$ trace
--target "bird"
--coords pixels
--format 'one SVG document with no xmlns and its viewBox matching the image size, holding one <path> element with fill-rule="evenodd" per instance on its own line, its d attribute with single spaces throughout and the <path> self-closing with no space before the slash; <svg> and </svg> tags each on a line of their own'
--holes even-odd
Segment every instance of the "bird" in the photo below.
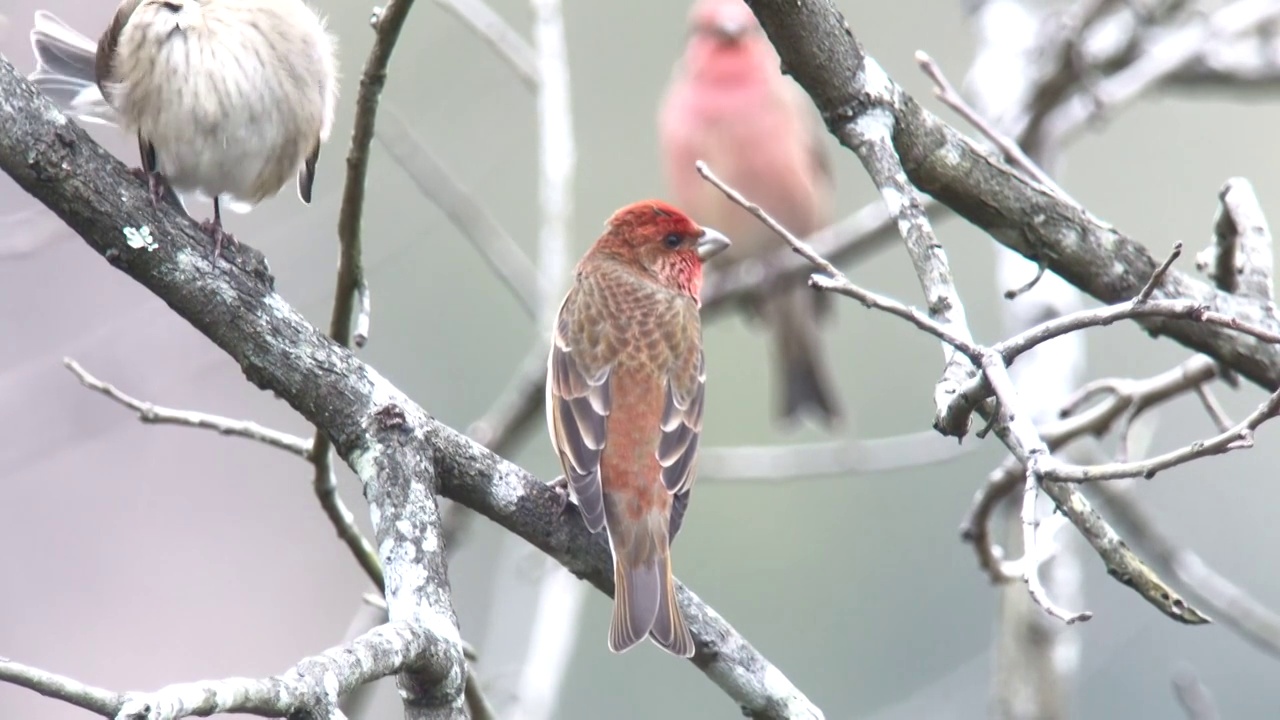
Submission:
<svg viewBox="0 0 1280 720">
<path fill-rule="evenodd" d="M 657 125 L 662 167 L 671 200 L 700 222 L 711 224 L 734 238 L 734 248 L 708 267 L 712 274 L 745 263 L 760 263 L 763 270 L 783 255 L 781 238 L 696 173 L 695 162 L 702 159 L 718 176 L 797 235 L 804 236 L 828 225 L 832 219 L 834 180 L 820 115 L 800 86 L 780 72 L 780 60 L 749 7 L 741 0 L 697 0 L 688 12 L 689 36 L 659 102 Z M 797 277 L 763 287 L 745 303 L 751 317 L 760 318 L 769 334 L 776 396 L 774 416 L 792 424 L 805 414 L 830 429 L 841 421 L 844 413 L 831 373 L 821 332 L 821 321 L 830 316 L 830 301 Z"/>
<path fill-rule="evenodd" d="M 695 476 L 707 376 L 702 341 L 700 314 L 703 263 L 732 245 L 719 231 L 698 225 L 685 213 L 661 200 L 644 200 L 622 207 L 608 218 L 603 232 L 577 264 L 572 283 L 555 316 L 546 383 L 546 415 L 551 442 L 564 474 L 553 481 L 566 503 L 571 494 L 592 534 L 605 528 L 613 560 L 615 592 L 607 645 L 612 652 L 622 653 L 648 637 L 669 654 L 691 658 L 696 646 L 677 603 L 669 549 L 680 526 Z"/>
<path fill-rule="evenodd" d="M 200 226 L 214 241 L 213 261 L 217 258 L 224 242 L 236 239 L 222 229 L 222 202 L 235 212 L 246 213 L 262 201 L 277 194 L 294 177 L 301 202 L 310 205 L 320 149 L 331 133 L 338 97 L 337 42 L 321 16 L 303 0 L 122 0 L 109 24 L 96 43 L 47 10 L 36 10 L 30 38 L 37 65 L 28 79 L 64 111 L 85 122 L 119 126 L 137 136 L 142 166 L 132 171 L 147 181 L 153 207 L 169 190 L 213 200 L 213 217 Z"/>
</svg>

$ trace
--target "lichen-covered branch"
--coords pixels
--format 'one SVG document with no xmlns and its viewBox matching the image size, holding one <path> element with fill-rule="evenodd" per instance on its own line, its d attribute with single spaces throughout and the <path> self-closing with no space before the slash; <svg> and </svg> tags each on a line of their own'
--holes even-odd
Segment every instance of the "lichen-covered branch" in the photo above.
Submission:
<svg viewBox="0 0 1280 720">
<path fill-rule="evenodd" d="M 387 576 L 387 599 L 391 620 L 418 626 L 443 639 L 441 676 L 416 674 L 411 677 L 437 680 L 435 687 L 404 687 L 407 706 L 450 716 L 462 711 L 465 666 L 451 607 L 435 496 L 436 492 L 470 507 L 550 555 L 576 575 L 612 593 L 612 566 L 605 540 L 588 532 L 572 505 L 565 508 L 553 488 L 434 419 L 385 378 L 311 324 L 274 291 L 274 281 L 260 253 L 244 241 L 215 269 L 208 261 L 207 240 L 194 221 L 167 207 L 152 209 L 144 185 L 77 126 L 69 122 L 6 61 L 0 62 L 0 168 L 82 237 L 88 246 L 163 301 L 238 363 L 250 382 L 280 397 L 323 432 L 364 485 L 370 503 L 380 557 Z M 718 614 L 681 584 L 677 595 L 699 649 L 691 661 L 728 694 L 747 716 L 758 718 L 822 718 L 822 713 L 775 667 Z M 124 228 L 148 227 L 156 246 L 150 251 L 129 247 Z"/>
<path fill-rule="evenodd" d="M 407 623 L 391 623 L 378 626 L 349 642 L 304 659 L 284 673 L 269 678 L 236 678 L 175 684 L 148 693 L 117 693 L 88 686 L 58 675 L 0 657 L 0 681 L 12 683 L 115 720 L 166 720 L 226 713 L 243 713 L 277 718 L 310 717 L 322 720 L 341 718 L 337 699 L 363 684 L 394 674 L 412 665 L 437 672 L 451 664 L 448 639 L 434 635 L 430 629 Z"/>
<path fill-rule="evenodd" d="M 923 108 L 890 79 L 892 103 L 882 103 L 883 92 L 872 98 L 855 81 L 870 59 L 834 5 L 826 0 L 749 0 L 751 6 L 780 55 L 785 68 L 811 96 L 837 138 L 872 104 L 894 114 L 893 144 L 911 181 L 1004 245 L 1037 262 L 1107 304 L 1133 299 L 1160 264 L 1141 243 L 1016 172 Z M 1212 325 L 1164 317 L 1147 317 L 1137 320 L 1148 332 L 1167 336 L 1191 348 L 1210 355 L 1268 390 L 1280 389 L 1280 347 Z M 1156 297 L 1194 300 L 1211 310 L 1272 331 L 1280 330 L 1266 303 L 1221 292 L 1199 280 L 1179 272 L 1169 272 L 1156 290 Z"/>
</svg>

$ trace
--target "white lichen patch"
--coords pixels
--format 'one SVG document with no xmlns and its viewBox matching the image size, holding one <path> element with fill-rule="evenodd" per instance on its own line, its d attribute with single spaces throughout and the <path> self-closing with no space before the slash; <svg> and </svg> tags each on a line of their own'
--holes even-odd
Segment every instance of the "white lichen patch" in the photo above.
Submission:
<svg viewBox="0 0 1280 720">
<path fill-rule="evenodd" d="M 135 249 L 141 248 L 150 252 L 155 250 L 158 245 L 152 235 L 149 227 L 145 225 L 138 228 L 128 227 L 123 227 L 123 232 L 128 246 Z"/>
<path fill-rule="evenodd" d="M 66 125 L 67 121 L 67 116 L 59 110 L 59 108 L 51 103 L 45 105 L 46 112 L 43 113 L 43 119 L 48 122 L 54 125 L 61 126 Z"/>
<path fill-rule="evenodd" d="M 880 194 L 888 212 L 891 217 L 897 218 L 901 215 L 904 205 L 904 198 L 903 194 L 893 187 L 883 187 Z"/>
<path fill-rule="evenodd" d="M 892 131 L 895 121 L 894 117 L 886 108 L 878 107 L 869 110 L 857 118 L 853 124 L 854 131 L 863 142 L 873 143 L 879 147 L 874 152 L 887 150 L 892 152 Z"/>
<path fill-rule="evenodd" d="M 863 85 L 866 95 L 872 99 L 876 99 L 885 102 L 891 102 L 895 94 L 896 86 L 890 77 L 878 63 L 869 56 L 865 56 L 863 68 Z"/>
<path fill-rule="evenodd" d="M 493 481 L 489 487 L 490 496 L 496 508 L 505 513 L 515 512 L 519 502 L 524 495 L 522 477 L 516 466 L 501 460 L 495 464 Z"/>
</svg>

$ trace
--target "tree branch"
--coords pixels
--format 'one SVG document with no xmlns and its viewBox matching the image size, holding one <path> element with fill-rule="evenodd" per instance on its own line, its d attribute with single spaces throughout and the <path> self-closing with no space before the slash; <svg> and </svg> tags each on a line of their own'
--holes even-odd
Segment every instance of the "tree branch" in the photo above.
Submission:
<svg viewBox="0 0 1280 720">
<path fill-rule="evenodd" d="M 342 718 L 337 702 L 339 697 L 363 684 L 398 672 L 414 664 L 446 669 L 452 658 L 438 650 L 448 647 L 448 639 L 434 635 L 429 629 L 406 623 L 391 623 L 375 628 L 352 641 L 307 658 L 280 675 L 262 679 L 237 678 L 170 685 L 150 693 L 113 693 L 0 658 L 0 679 L 117 720 L 168 720 L 225 713 L 241 713 L 281 718 L 305 715 L 319 719 Z"/>
<path fill-rule="evenodd" d="M 1034 261 L 1040 261 L 1064 279 L 1105 303 L 1122 302 L 1134 297 L 1159 265 L 1143 245 L 1010 169 L 924 109 L 894 82 L 868 57 L 842 17 L 827 0 L 749 0 L 752 7 L 780 55 L 787 70 L 813 98 L 832 132 L 840 137 L 871 108 L 879 109 L 895 116 L 893 142 L 910 180 L 1003 244 Z M 1280 388 L 1280 347 L 1209 324 L 1151 316 L 1138 321 L 1149 333 L 1167 335 L 1185 346 L 1210 355 L 1270 391 Z M 1169 272 L 1155 293 L 1157 297 L 1193 300 L 1211 310 L 1272 331 L 1280 330 L 1264 303 L 1224 293 L 1182 273 Z M 875 77 L 875 93 L 868 92 L 867 75 Z"/>
<path fill-rule="evenodd" d="M 589 533 L 571 506 L 558 516 L 562 503 L 553 490 L 523 470 L 435 420 L 376 371 L 314 327 L 279 296 L 260 253 L 244 242 L 233 253 L 237 262 L 209 265 L 206 239 L 194 221 L 167 207 L 152 209 L 145 187 L 119 162 L 63 116 L 6 61 L 0 64 L 0 168 L 68 224 L 91 248 L 156 295 L 236 361 L 250 382 L 281 397 L 324 433 L 364 485 L 387 578 L 387 597 L 392 622 L 415 622 L 448 641 L 449 671 L 432 693 L 419 685 L 405 695 L 409 706 L 461 708 L 465 665 L 451 610 L 434 491 L 462 503 L 523 538 L 608 594 L 612 592 L 612 566 L 604 540 Z M 699 647 L 692 661 L 753 718 L 821 718 L 821 712 L 727 622 L 678 582 L 678 599 Z M 127 244 L 123 228 L 148 227 L 157 242 L 154 252 L 136 251 Z"/>
<path fill-rule="evenodd" d="M 915 309 L 855 286 L 836 268 L 755 205 L 710 172 L 704 162 L 698 161 L 695 167 L 705 179 L 779 235 L 794 250 L 821 271 L 810 278 L 811 287 L 843 294 L 875 308 L 903 318 L 936 337 L 979 368 L 981 384 L 994 396 L 994 409 L 979 408 L 988 417 L 988 425 L 1015 457 L 1024 474 L 1025 488 L 1022 520 L 1024 527 L 1024 558 L 1019 562 L 1003 564 L 1002 576 L 1017 575 L 1026 582 L 1031 596 L 1049 615 L 1069 623 L 1090 619 L 1090 613 L 1068 611 L 1054 604 L 1042 589 L 1037 572 L 1049 551 L 1041 548 L 1034 508 L 1037 495 L 1043 490 L 1096 550 L 1115 578 L 1135 591 L 1174 620 L 1190 624 L 1209 623 L 1208 617 L 1189 605 L 1136 556 L 1084 496 L 1066 482 L 1052 482 L 1051 473 L 1066 465 L 1054 459 L 1028 412 L 1024 412 L 1017 389 L 1010 378 L 1004 354 L 993 348 L 983 347 L 955 332 L 953 324 L 945 326 Z M 945 285 L 952 285 L 946 267 L 925 268 L 925 274 Z M 1173 260 L 1162 264 L 1143 287 L 1156 287 Z M 1032 328 L 1025 335 L 1048 339 L 1053 335 Z M 954 381 L 945 374 L 937 387 L 949 386 Z M 1064 321 L 1060 318 L 1043 323 L 1051 327 Z M 911 222 L 902 222 L 903 233 L 910 231 Z M 1273 407 L 1270 401 L 1255 416 Z M 1140 300 L 1151 292 L 1140 290 Z M 935 399 L 944 393 L 935 390 Z"/>
<path fill-rule="evenodd" d="M 380 96 L 386 81 L 388 63 L 414 0 L 390 0 L 387 6 L 374 11 L 371 22 L 376 37 L 362 73 L 356 104 L 356 113 L 347 160 L 347 170 L 338 223 L 339 259 L 329 335 L 342 346 L 363 346 L 363 339 L 353 336 L 353 329 L 368 330 L 368 317 L 355 317 L 355 313 L 369 306 L 369 292 L 363 269 L 361 227 L 370 150 L 375 130 Z M 356 528 L 350 513 L 338 497 L 336 477 L 332 461 L 332 444 L 318 426 L 313 438 L 310 459 L 314 466 L 313 489 L 318 501 L 338 534 L 378 589 L 386 590 L 383 571 Z"/>
<path fill-rule="evenodd" d="M 441 210 L 479 253 L 493 272 L 507 287 L 530 316 L 536 316 L 538 309 L 538 279 L 535 269 L 524 251 L 488 212 L 430 151 L 393 107 L 388 107 L 376 134 L 377 139 L 388 151 L 389 156 L 410 178 L 422 194 Z"/>
<path fill-rule="evenodd" d="M 137 412 L 141 422 L 148 424 L 170 424 L 212 430 L 223 435 L 239 437 L 262 443 L 304 458 L 311 452 L 311 441 L 263 426 L 251 421 L 243 421 L 200 412 L 167 408 L 137 399 L 124 393 L 114 386 L 98 379 L 71 358 L 64 358 L 63 363 L 85 387 L 101 394 L 121 405 Z"/>
</svg>

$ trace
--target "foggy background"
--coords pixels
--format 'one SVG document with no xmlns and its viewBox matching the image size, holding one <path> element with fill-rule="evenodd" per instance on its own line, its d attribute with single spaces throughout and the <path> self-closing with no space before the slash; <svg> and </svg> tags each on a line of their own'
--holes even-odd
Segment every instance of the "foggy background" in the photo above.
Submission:
<svg viewBox="0 0 1280 720">
<path fill-rule="evenodd" d="M 0 655 L 114 690 L 149 690 L 180 680 L 273 674 L 340 641 L 368 583 L 313 498 L 311 465 L 266 446 L 186 428 L 142 426 L 128 410 L 82 388 L 60 363 L 65 355 L 143 401 L 245 418 L 308 437 L 312 429 L 285 404 L 247 384 L 235 363 L 144 289 L 107 264 L 6 178 L 0 176 L 0 240 L 36 250 L 0 260 L 0 636 Z M 832 718 L 985 717 L 996 594 L 956 530 L 975 490 L 1002 455 L 997 441 L 968 439 L 982 448 L 946 464 L 868 476 L 833 477 L 773 485 L 701 481 L 673 557 L 676 572 Z M 539 332 L 474 250 L 375 142 L 364 223 L 365 263 L 373 294 L 372 339 L 360 355 L 443 422 L 463 429 L 491 405 Z M 1218 188 L 1232 174 L 1250 178 L 1273 224 L 1280 215 L 1280 166 L 1275 141 L 1280 105 L 1221 94 L 1154 97 L 1118 113 L 1071 149 L 1059 181 L 1093 212 L 1164 256 L 1176 240 L 1187 244 L 1180 270 L 1209 239 Z M 535 98 L 470 29 L 429 0 L 417 2 L 395 53 L 384 98 L 525 249 L 534 250 L 537 230 Z M 578 157 L 572 254 L 585 250 L 615 207 L 664 192 L 657 156 L 655 107 L 683 43 L 686 0 L 567 3 L 565 7 Z M 1095 619 L 1072 629 L 1084 639 L 1072 717 L 1179 717 L 1169 678 L 1184 662 L 1194 667 L 1228 718 L 1270 718 L 1280 712 L 1277 664 L 1219 625 L 1188 627 L 1174 623 L 1103 573 L 1100 560 L 1085 550 L 1087 606 Z M 1167 530 L 1270 607 L 1280 607 L 1276 514 L 1280 429 L 1272 422 L 1257 434 L 1257 448 L 1165 471 L 1139 491 Z M 281 295 L 323 328 L 328 322 L 337 256 L 336 221 L 358 79 L 370 43 L 370 3 L 319 1 L 340 41 L 342 97 L 337 125 L 321 156 L 312 207 L 301 206 L 290 187 L 246 216 L 227 214 L 227 230 L 267 255 Z M 610 598 L 591 589 L 557 718 L 735 718 L 740 712 L 701 672 L 650 645 L 617 657 L 605 648 Z M 940 362 L 937 342 L 900 321 L 840 299 L 828 342 L 858 437 L 879 437 L 928 429 Z M 926 49 L 956 83 L 969 65 L 973 40 L 958 2 L 923 0 L 871 3 L 844 0 L 839 5 L 868 51 L 917 99 L 969 133 L 936 102 L 911 53 Z M 782 433 L 769 422 L 773 388 L 764 343 L 737 313 L 721 313 L 705 330 L 709 383 L 703 447 L 821 438 L 816 431 Z M 503 533 L 479 518 L 450 568 L 461 635 L 478 646 L 481 681 L 495 702 L 511 691 L 512 671 L 487 665 L 491 570 Z M 998 340 L 1000 303 L 990 239 L 954 218 L 939 226 L 977 340 Z M 1169 368 L 1190 353 L 1122 324 L 1088 334 L 1090 377 L 1148 375 Z M 26 34 L 36 7 L 51 9 L 94 38 L 106 27 L 114 1 L 4 0 L 0 51 L 26 73 L 34 66 Z M 919 287 L 904 252 L 895 246 L 848 271 L 854 283 L 918 304 Z M 1165 410 L 1153 453 L 1216 433 L 1193 396 Z M 0 718 L 86 718 L 91 713 L 0 683 Z M 876 197 L 853 154 L 835 150 L 841 215 Z M 558 474 L 540 418 L 512 458 L 546 480 Z M 1251 386 L 1218 394 L 1236 419 L 1253 409 L 1264 393 Z M 113 128 L 92 133 L 128 164 L 137 165 L 136 143 Z M 341 466 L 341 493 L 368 532 L 367 508 L 350 473 Z M 527 37 L 532 14 L 521 0 L 490 3 Z M 400 717 L 394 692 L 386 692 L 377 716 Z M 209 215 L 208 204 L 191 203 L 197 219 Z"/>
</svg>

